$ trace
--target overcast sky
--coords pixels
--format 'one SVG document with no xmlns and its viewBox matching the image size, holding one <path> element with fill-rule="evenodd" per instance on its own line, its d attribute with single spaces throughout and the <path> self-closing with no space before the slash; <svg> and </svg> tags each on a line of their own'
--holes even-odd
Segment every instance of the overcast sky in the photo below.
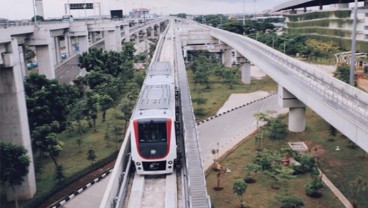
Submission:
<svg viewBox="0 0 368 208">
<path fill-rule="evenodd" d="M 191 14 L 216 14 L 220 13 L 224 14 L 231 13 L 241 13 L 244 11 L 247 13 L 254 13 L 254 11 L 261 11 L 271 9 L 278 4 L 286 0 L 68 0 L 70 3 L 99 2 L 101 6 L 102 15 L 109 15 L 109 10 L 116 9 L 123 9 L 125 15 L 134 8 L 141 8 L 141 7 L 150 9 L 154 13 L 161 14 L 161 11 L 163 14 L 182 13 L 180 12 Z M 32 6 L 34 0 L 0 0 L 0 18 L 15 19 L 30 19 L 34 13 Z M 56 17 L 61 17 L 65 12 L 64 5 L 69 2 L 66 0 L 43 0 L 45 18 Z M 84 17 L 84 11 L 78 10 L 71 10 L 74 17 Z M 99 14 L 98 7 L 94 10 L 87 10 L 87 15 Z"/>
</svg>

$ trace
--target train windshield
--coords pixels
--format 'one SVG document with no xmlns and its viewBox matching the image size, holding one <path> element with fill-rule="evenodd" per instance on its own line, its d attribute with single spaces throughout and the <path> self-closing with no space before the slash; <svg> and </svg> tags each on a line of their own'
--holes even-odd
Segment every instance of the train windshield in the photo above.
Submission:
<svg viewBox="0 0 368 208">
<path fill-rule="evenodd" d="M 149 143 L 166 142 L 167 140 L 167 132 L 166 119 L 156 119 L 154 120 L 142 120 L 138 121 L 138 128 L 139 142 L 142 143 Z"/>
</svg>

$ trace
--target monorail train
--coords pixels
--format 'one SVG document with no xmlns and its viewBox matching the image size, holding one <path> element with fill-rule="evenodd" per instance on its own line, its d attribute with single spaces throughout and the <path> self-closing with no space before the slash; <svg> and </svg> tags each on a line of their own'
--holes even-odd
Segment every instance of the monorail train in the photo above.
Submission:
<svg viewBox="0 0 368 208">
<path fill-rule="evenodd" d="M 131 137 L 131 154 L 138 174 L 145 175 L 167 174 L 173 172 L 175 160 L 177 156 L 177 150 L 175 124 L 176 119 L 175 106 L 175 85 L 173 68 L 169 62 L 153 62 L 149 68 L 140 93 L 138 101 L 136 105 L 130 121 Z"/>
</svg>

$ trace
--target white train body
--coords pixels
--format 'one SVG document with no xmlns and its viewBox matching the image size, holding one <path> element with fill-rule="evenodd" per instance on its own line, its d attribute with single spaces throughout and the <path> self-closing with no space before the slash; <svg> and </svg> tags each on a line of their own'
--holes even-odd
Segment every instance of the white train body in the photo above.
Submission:
<svg viewBox="0 0 368 208">
<path fill-rule="evenodd" d="M 140 93 L 138 101 L 133 112 L 130 124 L 131 126 L 131 151 L 133 160 L 138 174 L 151 175 L 173 173 L 174 163 L 177 156 L 176 144 L 175 121 L 175 86 L 173 69 L 169 62 L 153 62 L 149 68 Z"/>
</svg>

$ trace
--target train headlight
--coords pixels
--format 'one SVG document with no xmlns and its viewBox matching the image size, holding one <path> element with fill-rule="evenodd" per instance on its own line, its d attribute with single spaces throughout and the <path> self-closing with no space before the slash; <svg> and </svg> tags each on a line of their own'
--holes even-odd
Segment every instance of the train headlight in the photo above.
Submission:
<svg viewBox="0 0 368 208">
<path fill-rule="evenodd" d="M 173 162 L 172 161 L 168 161 L 168 164 L 172 164 Z"/>
<path fill-rule="evenodd" d="M 142 164 L 140 162 L 136 162 L 136 165 L 139 166 Z"/>
</svg>

